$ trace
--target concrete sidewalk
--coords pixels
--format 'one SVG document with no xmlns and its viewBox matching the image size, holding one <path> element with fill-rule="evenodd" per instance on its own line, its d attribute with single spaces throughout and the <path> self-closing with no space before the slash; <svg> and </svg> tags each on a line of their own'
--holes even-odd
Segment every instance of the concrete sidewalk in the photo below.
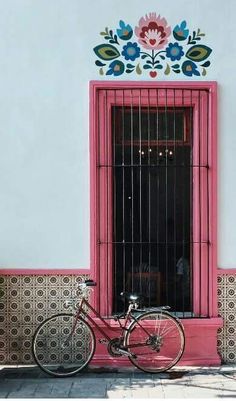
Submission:
<svg viewBox="0 0 236 401">
<path fill-rule="evenodd" d="M 0 366 L 0 398 L 15 398 L 19 399 L 24 398 L 98 398 L 139 398 L 143 399 L 154 398 L 159 399 L 168 398 L 173 399 L 188 398 L 186 399 L 194 398 L 198 399 L 207 398 L 225 398 L 236 399 L 236 365 L 226 365 L 221 367 L 213 368 L 180 367 L 174 368 L 169 372 L 155 375 L 144 373 L 134 368 L 118 369 L 91 368 L 71 378 L 61 379 L 50 377 L 45 374 L 37 367 L 20 367 Z"/>
</svg>

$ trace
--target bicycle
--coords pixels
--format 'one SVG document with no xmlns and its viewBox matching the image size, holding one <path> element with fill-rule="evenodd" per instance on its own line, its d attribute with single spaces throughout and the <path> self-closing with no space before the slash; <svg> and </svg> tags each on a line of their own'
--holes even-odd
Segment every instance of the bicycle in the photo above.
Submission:
<svg viewBox="0 0 236 401">
<path fill-rule="evenodd" d="M 185 337 L 183 327 L 180 321 L 168 312 L 169 307 L 165 306 L 157 308 L 139 308 L 140 295 L 125 293 L 120 294 L 129 301 L 127 312 L 112 317 L 118 322 L 118 329 L 111 326 L 93 307 L 86 299 L 90 288 L 97 285 L 93 280 L 85 280 L 77 286 L 82 294 L 79 304 L 75 305 L 73 301 L 66 301 L 66 306 L 71 306 L 75 309 L 75 313 L 60 313 L 52 316 L 43 321 L 36 330 L 33 338 L 32 349 L 35 362 L 44 372 L 57 377 L 68 377 L 76 374 L 86 367 L 94 356 L 96 342 L 94 328 L 98 330 L 104 338 L 99 342 L 106 345 L 109 353 L 114 357 L 127 356 L 133 365 L 145 372 L 154 373 L 164 372 L 177 364 L 183 354 L 185 345 Z M 116 332 L 116 337 L 111 337 L 105 329 Z M 104 329 L 95 321 L 94 316 L 103 324 Z M 117 329 L 120 333 L 117 337 Z M 92 316 L 89 311 L 92 311 Z"/>
</svg>

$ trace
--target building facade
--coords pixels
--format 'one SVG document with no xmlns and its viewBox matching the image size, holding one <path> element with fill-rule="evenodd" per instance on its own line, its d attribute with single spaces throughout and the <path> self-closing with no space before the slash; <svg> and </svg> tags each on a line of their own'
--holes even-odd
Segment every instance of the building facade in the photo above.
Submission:
<svg viewBox="0 0 236 401">
<path fill-rule="evenodd" d="M 112 314 L 123 309 L 119 295 L 121 291 L 137 291 L 145 294 L 147 305 L 168 304 L 184 324 L 187 341 L 182 363 L 192 365 L 214 365 L 236 361 L 235 316 L 236 271 L 234 187 L 235 149 L 233 104 L 235 98 L 234 67 L 236 63 L 233 36 L 236 30 L 233 18 L 236 7 L 233 0 L 228 0 L 224 10 L 220 1 L 206 0 L 199 2 L 181 0 L 175 4 L 151 0 L 146 4 L 140 1 L 118 2 L 104 0 L 84 3 L 78 1 L 54 0 L 49 2 L 34 0 L 14 0 L 0 3 L 1 57 L 1 177 L 2 196 L 0 202 L 1 229 L 0 298 L 0 364 L 32 363 L 31 343 L 34 330 L 44 318 L 64 309 L 64 301 L 75 294 L 77 284 L 86 276 L 98 281 L 93 303 L 113 323 Z M 103 345 L 98 345 L 95 357 L 96 363 L 111 364 L 112 360 Z"/>
</svg>

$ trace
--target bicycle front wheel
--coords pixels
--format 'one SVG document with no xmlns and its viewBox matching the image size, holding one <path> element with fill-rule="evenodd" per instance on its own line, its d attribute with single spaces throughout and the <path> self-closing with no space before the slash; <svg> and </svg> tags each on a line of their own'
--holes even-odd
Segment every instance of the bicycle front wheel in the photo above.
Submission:
<svg viewBox="0 0 236 401">
<path fill-rule="evenodd" d="M 134 365 L 145 372 L 156 373 L 163 372 L 174 366 L 180 359 L 183 353 L 185 344 L 185 339 L 183 329 L 180 323 L 168 313 L 161 311 L 157 311 L 147 312 L 139 316 L 130 326 L 125 339 L 125 345 L 129 351 L 133 356 L 128 358 Z"/>
<path fill-rule="evenodd" d="M 87 322 L 80 318 L 77 319 L 75 315 L 62 313 L 51 317 L 42 322 L 34 334 L 32 348 L 34 358 L 38 366 L 45 372 L 53 376 L 60 377 L 65 377 L 74 375 L 86 367 L 92 358 L 95 350 L 95 337 L 93 331 Z"/>
</svg>

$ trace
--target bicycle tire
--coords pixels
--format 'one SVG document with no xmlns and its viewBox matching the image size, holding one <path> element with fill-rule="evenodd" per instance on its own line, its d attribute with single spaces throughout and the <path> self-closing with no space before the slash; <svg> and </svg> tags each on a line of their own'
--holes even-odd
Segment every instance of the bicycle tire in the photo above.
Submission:
<svg viewBox="0 0 236 401">
<path fill-rule="evenodd" d="M 88 323 L 80 317 L 77 319 L 75 314 L 60 313 L 52 316 L 43 321 L 37 328 L 33 337 L 32 346 L 32 351 L 35 362 L 43 371 L 55 377 L 66 377 L 73 376 L 86 367 L 94 355 L 96 342 L 94 332 Z M 76 318 L 77 322 L 72 333 L 72 329 Z"/>
<path fill-rule="evenodd" d="M 178 363 L 183 354 L 185 346 L 185 338 L 184 331 L 181 324 L 177 319 L 167 312 L 157 310 L 155 311 L 145 312 L 132 322 L 128 329 L 125 339 L 125 346 L 132 356 L 129 356 L 130 362 L 144 372 L 153 373 L 160 373 L 168 370 Z"/>
</svg>

